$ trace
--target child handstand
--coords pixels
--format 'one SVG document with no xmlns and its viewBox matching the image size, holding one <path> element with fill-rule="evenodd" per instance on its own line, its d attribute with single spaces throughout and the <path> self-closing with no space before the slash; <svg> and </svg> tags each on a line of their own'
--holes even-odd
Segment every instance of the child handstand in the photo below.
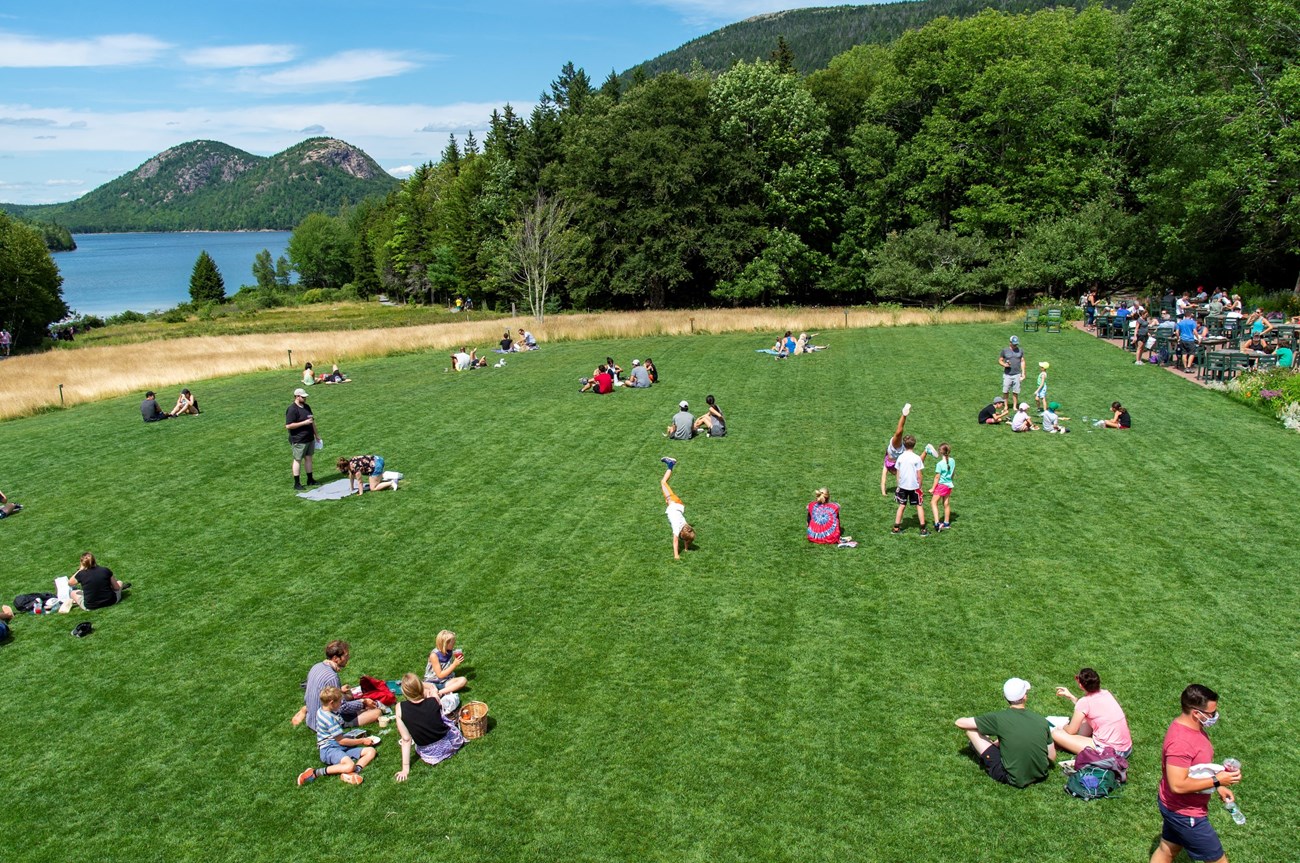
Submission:
<svg viewBox="0 0 1300 863">
<path fill-rule="evenodd" d="M 665 511 L 673 532 L 673 550 L 675 559 L 679 559 L 681 551 L 688 549 L 695 538 L 695 531 L 687 522 L 684 515 L 684 505 L 680 498 L 674 493 L 669 485 L 669 480 L 677 463 L 676 459 L 665 457 L 660 460 L 668 467 L 661 481 L 661 489 L 667 506 Z"/>
<path fill-rule="evenodd" d="M 323 775 L 339 775 L 341 781 L 355 785 L 363 784 L 361 770 L 374 759 L 380 738 L 368 736 L 354 737 L 344 736 L 343 719 L 338 712 L 343 699 L 342 689 L 333 685 L 323 689 L 320 696 L 321 706 L 317 712 L 316 723 L 318 745 L 320 760 L 326 766 L 304 770 L 297 778 L 297 784 L 301 786 Z"/>
<path fill-rule="evenodd" d="M 880 484 L 882 496 L 887 496 L 887 479 L 889 474 L 897 475 L 896 464 L 897 460 L 904 450 L 902 442 L 906 420 L 910 413 L 911 406 L 909 402 L 903 406 L 900 417 L 893 435 L 887 442 L 882 471 Z"/>
</svg>

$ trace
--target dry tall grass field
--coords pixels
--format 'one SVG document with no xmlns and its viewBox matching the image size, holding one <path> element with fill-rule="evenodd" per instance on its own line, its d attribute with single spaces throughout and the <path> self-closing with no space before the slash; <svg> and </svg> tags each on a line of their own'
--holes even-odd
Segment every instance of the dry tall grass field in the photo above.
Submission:
<svg viewBox="0 0 1300 863">
<path fill-rule="evenodd" d="M 495 346 L 503 329 L 529 328 L 540 342 L 638 337 L 692 333 L 750 331 L 766 333 L 772 337 L 785 331 L 826 331 L 831 329 L 1004 321 L 1016 316 L 1005 312 L 956 308 L 941 312 L 921 309 L 893 310 L 838 308 L 806 309 L 787 308 L 604 313 L 555 316 L 539 325 L 527 317 L 382 329 L 194 337 L 135 344 L 70 349 L 13 357 L 0 364 L 0 419 L 9 419 L 59 407 L 135 392 L 189 384 L 196 381 L 288 366 L 289 350 L 297 367 L 310 360 L 321 371 L 328 371 L 330 362 L 425 350 L 446 350 L 464 345 L 477 346 L 481 352 Z"/>
</svg>

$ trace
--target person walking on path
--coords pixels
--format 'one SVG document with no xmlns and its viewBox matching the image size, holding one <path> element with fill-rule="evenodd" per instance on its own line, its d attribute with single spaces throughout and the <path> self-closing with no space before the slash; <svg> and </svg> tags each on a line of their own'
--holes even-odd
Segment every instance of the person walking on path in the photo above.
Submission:
<svg viewBox="0 0 1300 863">
<path fill-rule="evenodd" d="M 288 431 L 292 454 L 292 472 L 295 490 L 300 491 L 304 489 L 300 476 L 304 468 L 307 476 L 307 486 L 317 485 L 313 475 L 313 451 L 321 439 L 315 426 L 313 413 L 307 403 L 307 391 L 299 387 L 294 393 L 294 399 L 286 412 L 285 427 Z"/>
</svg>

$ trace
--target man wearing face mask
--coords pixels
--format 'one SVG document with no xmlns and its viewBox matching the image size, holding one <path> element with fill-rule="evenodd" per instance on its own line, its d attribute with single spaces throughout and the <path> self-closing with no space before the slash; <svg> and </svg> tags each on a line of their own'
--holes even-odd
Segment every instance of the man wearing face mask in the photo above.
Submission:
<svg viewBox="0 0 1300 863">
<path fill-rule="evenodd" d="M 1170 725 L 1162 745 L 1162 777 L 1159 787 L 1158 804 L 1163 820 L 1161 840 L 1151 858 L 1151 863 L 1171 863 L 1183 849 L 1191 860 L 1226 863 L 1227 859 L 1215 830 L 1208 820 L 1207 813 L 1211 790 L 1215 790 L 1226 805 L 1236 799 L 1229 787 L 1241 781 L 1241 771 L 1220 771 L 1212 777 L 1194 778 L 1188 774 L 1192 766 L 1213 762 L 1213 747 L 1205 730 L 1219 721 L 1217 693 L 1202 684 L 1191 684 L 1182 692 L 1181 713 Z"/>
</svg>

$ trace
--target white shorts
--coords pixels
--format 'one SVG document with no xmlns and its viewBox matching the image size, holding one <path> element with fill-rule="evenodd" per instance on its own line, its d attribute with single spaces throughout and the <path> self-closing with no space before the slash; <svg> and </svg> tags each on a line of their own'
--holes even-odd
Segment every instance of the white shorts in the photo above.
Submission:
<svg viewBox="0 0 1300 863">
<path fill-rule="evenodd" d="M 682 529 L 687 524 L 684 514 L 684 503 L 669 503 L 665 511 L 671 526 L 674 536 L 679 536 Z"/>
</svg>

